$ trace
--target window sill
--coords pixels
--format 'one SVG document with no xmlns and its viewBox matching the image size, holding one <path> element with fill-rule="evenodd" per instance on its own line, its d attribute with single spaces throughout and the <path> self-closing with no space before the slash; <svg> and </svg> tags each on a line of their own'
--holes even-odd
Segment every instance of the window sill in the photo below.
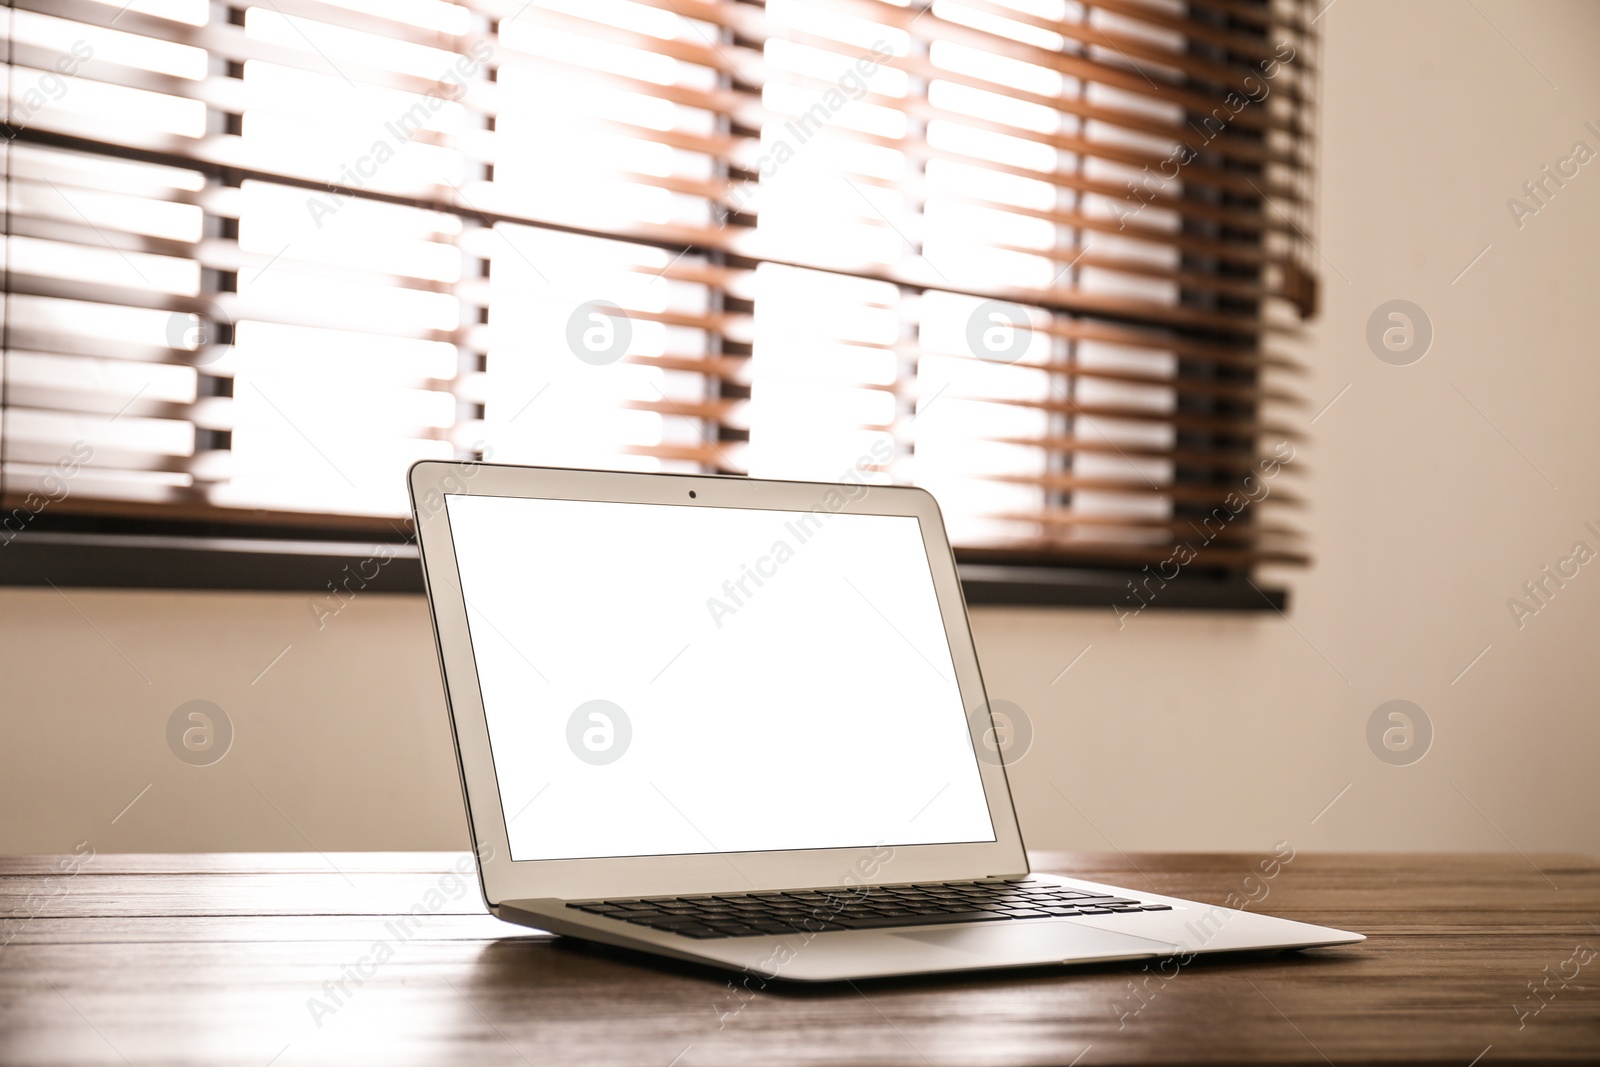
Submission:
<svg viewBox="0 0 1600 1067">
<path fill-rule="evenodd" d="M 0 547 L 0 586 L 182 590 L 293 591 L 324 594 L 334 587 L 392 593 L 421 593 L 424 585 L 414 545 L 355 542 L 34 531 Z M 959 565 L 967 602 L 973 606 L 1036 606 L 1134 610 L 1138 605 L 1129 590 L 1130 573 L 1114 570 L 965 562 Z M 1283 611 L 1288 604 L 1285 590 L 1274 588 L 1261 589 L 1239 574 L 1220 576 L 1196 572 L 1166 584 L 1144 605 L 1149 608 L 1224 611 Z"/>
<path fill-rule="evenodd" d="M 958 565 L 968 606 L 994 605 L 1117 608 L 1126 611 L 1138 610 L 1141 602 L 1128 588 L 1135 572 L 1081 568 L 962 563 Z M 1183 574 L 1162 586 L 1152 577 L 1154 593 L 1143 603 L 1146 608 L 1225 611 L 1285 611 L 1288 600 L 1286 589 L 1260 587 L 1238 573 L 1221 576 L 1203 573 Z"/>
</svg>

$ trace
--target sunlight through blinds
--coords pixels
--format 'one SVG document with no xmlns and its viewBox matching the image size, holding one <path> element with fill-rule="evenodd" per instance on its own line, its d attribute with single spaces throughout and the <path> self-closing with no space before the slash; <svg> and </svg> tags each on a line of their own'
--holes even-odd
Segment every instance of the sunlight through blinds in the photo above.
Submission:
<svg viewBox="0 0 1600 1067">
<path fill-rule="evenodd" d="M 1303 417 L 1292 343 L 1317 302 L 1313 239 L 1315 30 L 1302 0 L 765 0 L 272 0 L 19 0 L 7 9 L 3 402 L 0 406 L 0 505 L 36 500 L 76 456 L 59 512 L 121 521 L 175 519 L 296 529 L 403 529 L 405 466 L 424 458 L 920 484 L 937 494 L 958 549 L 969 559 L 1142 567 L 1203 536 L 1203 564 L 1226 569 L 1305 560 L 1302 536 L 1276 514 L 1296 506 L 1294 449 Z"/>
</svg>

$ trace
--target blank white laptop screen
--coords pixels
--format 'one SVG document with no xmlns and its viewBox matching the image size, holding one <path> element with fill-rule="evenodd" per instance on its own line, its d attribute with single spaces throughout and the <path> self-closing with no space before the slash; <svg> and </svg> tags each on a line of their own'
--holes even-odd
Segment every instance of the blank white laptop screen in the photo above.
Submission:
<svg viewBox="0 0 1600 1067">
<path fill-rule="evenodd" d="M 537 860 L 993 841 L 994 834 L 918 520 L 910 517 L 478 496 L 448 495 L 447 510 L 513 860 Z"/>
</svg>

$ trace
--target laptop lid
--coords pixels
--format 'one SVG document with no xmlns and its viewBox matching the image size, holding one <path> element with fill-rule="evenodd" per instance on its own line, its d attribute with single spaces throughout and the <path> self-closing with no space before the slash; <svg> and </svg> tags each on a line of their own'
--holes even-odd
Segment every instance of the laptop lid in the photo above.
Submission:
<svg viewBox="0 0 1600 1067">
<path fill-rule="evenodd" d="M 985 739 L 992 727 L 953 558 L 933 496 L 913 488 L 424 461 L 410 469 L 413 509 L 470 822 L 487 900 L 710 893 L 1024 874 L 1027 866 L 1003 768 Z"/>
</svg>

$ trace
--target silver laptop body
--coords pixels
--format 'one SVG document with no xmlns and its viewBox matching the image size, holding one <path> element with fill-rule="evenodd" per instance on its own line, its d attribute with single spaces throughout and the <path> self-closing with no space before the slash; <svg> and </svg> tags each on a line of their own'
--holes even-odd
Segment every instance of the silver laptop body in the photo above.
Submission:
<svg viewBox="0 0 1600 1067">
<path fill-rule="evenodd" d="M 421 461 L 409 472 L 413 510 L 482 889 L 488 909 L 503 921 L 785 981 L 822 981 L 974 969 L 1162 958 L 1228 951 L 1298 948 L 1363 941 L 1363 935 L 1082 880 L 1030 873 L 993 727 L 953 557 L 935 499 L 922 489 L 867 484 L 855 470 L 838 484 Z M 1285 856 L 1262 861 L 1268 878 Z"/>
</svg>

